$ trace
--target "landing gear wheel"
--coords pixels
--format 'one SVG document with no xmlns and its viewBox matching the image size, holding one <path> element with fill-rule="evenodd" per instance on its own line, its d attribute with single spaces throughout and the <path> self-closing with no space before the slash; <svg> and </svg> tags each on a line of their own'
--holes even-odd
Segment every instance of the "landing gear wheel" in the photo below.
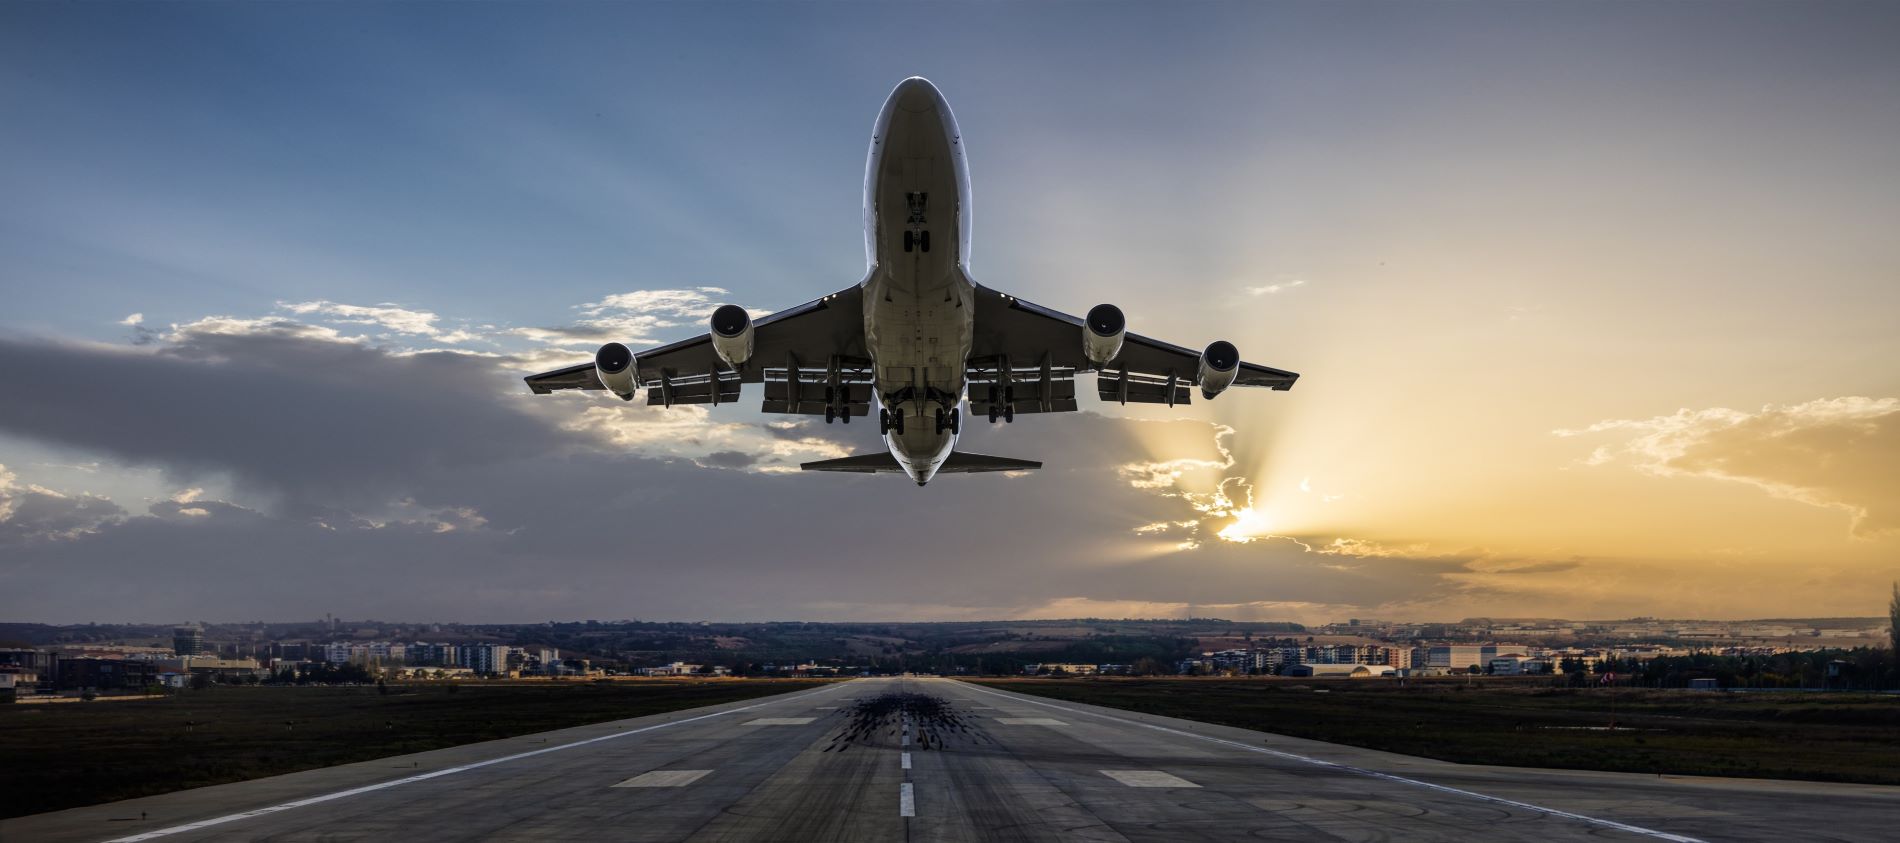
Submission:
<svg viewBox="0 0 1900 843">
<path fill-rule="evenodd" d="M 903 235 L 903 250 L 907 253 L 912 252 L 915 245 L 915 233 L 907 229 Z"/>
<path fill-rule="evenodd" d="M 848 425 L 852 416 L 850 408 L 848 406 L 844 406 L 839 409 L 840 422 Z"/>
<path fill-rule="evenodd" d="M 935 412 L 934 416 L 935 424 L 935 433 L 942 434 L 948 428 L 949 424 L 945 412 L 942 408 L 938 408 Z"/>
<path fill-rule="evenodd" d="M 1013 405 L 1009 405 L 1004 408 L 1003 413 L 1003 418 L 1006 423 L 1013 423 L 1013 418 L 1014 414 Z"/>
<path fill-rule="evenodd" d="M 893 430 L 900 436 L 904 434 L 906 425 L 905 418 L 905 414 L 900 410 L 892 415 Z"/>
<path fill-rule="evenodd" d="M 890 410 L 886 409 L 880 409 L 879 416 L 880 435 L 884 435 L 890 432 L 892 427 Z"/>
<path fill-rule="evenodd" d="M 825 422 L 830 425 L 834 420 L 834 409 L 828 406 L 825 411 Z"/>
<path fill-rule="evenodd" d="M 922 252 L 928 253 L 930 250 L 930 239 L 929 230 L 924 230 L 919 235 L 920 247 Z"/>
<path fill-rule="evenodd" d="M 954 435 L 960 435 L 961 408 L 957 408 L 950 411 L 949 430 Z"/>
<path fill-rule="evenodd" d="M 1001 413 L 1001 409 L 997 404 L 993 403 L 988 408 L 988 421 L 993 424 L 997 422 Z"/>
</svg>

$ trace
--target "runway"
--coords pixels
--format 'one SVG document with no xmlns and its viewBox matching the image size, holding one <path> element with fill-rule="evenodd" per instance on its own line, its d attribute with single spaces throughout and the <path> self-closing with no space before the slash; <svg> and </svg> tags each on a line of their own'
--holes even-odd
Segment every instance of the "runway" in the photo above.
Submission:
<svg viewBox="0 0 1900 843">
<path fill-rule="evenodd" d="M 1871 786 L 1540 770 L 1460 765 L 1014 694 L 944 679 L 861 679 L 772 698 L 615 722 L 0 822 L 0 841 L 495 840 L 755 841 L 760 840 L 928 841 L 1001 840 L 1169 841 L 1192 840 L 1406 841 L 1719 840 L 1889 840 L 1900 820 L 1900 788 Z"/>
</svg>

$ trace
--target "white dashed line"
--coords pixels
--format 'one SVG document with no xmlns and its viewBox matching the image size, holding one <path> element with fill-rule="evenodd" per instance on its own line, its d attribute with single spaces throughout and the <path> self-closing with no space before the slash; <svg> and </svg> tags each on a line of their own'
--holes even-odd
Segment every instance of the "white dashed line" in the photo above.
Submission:
<svg viewBox="0 0 1900 843">
<path fill-rule="evenodd" d="M 1103 774 L 1131 787 L 1188 788 L 1199 788 L 1197 784 L 1165 772 L 1153 770 L 1099 770 Z"/>
<path fill-rule="evenodd" d="M 912 769 L 912 762 L 911 753 L 907 752 L 903 752 L 901 755 L 901 769 L 906 770 Z"/>
<path fill-rule="evenodd" d="M 747 726 L 770 726 L 805 725 L 813 722 L 818 718 L 812 717 L 778 717 L 776 718 L 759 718 L 740 724 Z"/>
<path fill-rule="evenodd" d="M 713 770 L 657 770 L 648 772 L 611 786 L 617 788 L 660 788 L 681 787 L 690 784 L 711 773 Z"/>
<path fill-rule="evenodd" d="M 1243 750 L 1306 763 L 1378 779 L 1420 787 L 1440 792 L 1523 809 L 1678 843 L 1706 843 L 1700 839 L 1503 798 L 1297 754 L 1133 720 L 1009 695 L 965 683 L 966 687 L 976 692 L 1074 714 L 1084 715 L 1179 736 L 1212 742 Z"/>
<path fill-rule="evenodd" d="M 391 788 L 527 758 L 699 721 L 752 710 L 784 702 L 782 698 L 624 731 L 463 765 L 380 783 L 343 790 L 257 809 L 155 830 L 112 840 L 108 843 L 131 843 L 200 830 L 223 824 Z M 810 693 L 823 693 L 824 688 Z"/>
<path fill-rule="evenodd" d="M 899 809 L 901 817 L 915 817 L 915 804 L 913 784 L 906 782 L 901 785 L 900 792 L 900 804 Z"/>
</svg>

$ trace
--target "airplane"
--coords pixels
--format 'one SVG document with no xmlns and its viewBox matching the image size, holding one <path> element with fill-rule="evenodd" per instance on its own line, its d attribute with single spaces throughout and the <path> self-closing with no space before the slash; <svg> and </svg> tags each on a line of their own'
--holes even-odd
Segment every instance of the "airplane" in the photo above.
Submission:
<svg viewBox="0 0 1900 843">
<path fill-rule="evenodd" d="M 1113 304 L 1097 304 L 1081 319 L 981 285 L 971 276 L 971 183 L 959 127 L 943 94 L 927 79 L 913 76 L 899 83 L 884 103 L 873 126 L 864 181 L 863 226 L 867 271 L 859 283 L 814 301 L 753 320 L 745 309 L 728 303 L 711 312 L 707 334 L 638 352 L 617 341 L 602 345 L 592 361 L 524 378 L 535 395 L 570 389 L 605 390 L 629 402 L 643 390 L 648 405 L 736 403 L 744 383 L 762 383 L 763 412 L 823 416 L 827 424 L 866 417 L 875 401 L 885 451 L 801 464 L 803 470 L 860 473 L 903 472 L 922 487 L 938 474 L 1021 471 L 1040 468 L 1041 462 L 957 451 L 965 407 L 993 424 L 1013 422 L 1016 414 L 1077 411 L 1076 376 L 1092 372 L 1101 401 L 1187 405 L 1193 387 L 1208 401 L 1232 386 L 1289 390 L 1299 374 L 1241 361 L 1233 343 L 1217 339 L 1200 352 L 1128 332 L 1125 314 Z"/>
</svg>

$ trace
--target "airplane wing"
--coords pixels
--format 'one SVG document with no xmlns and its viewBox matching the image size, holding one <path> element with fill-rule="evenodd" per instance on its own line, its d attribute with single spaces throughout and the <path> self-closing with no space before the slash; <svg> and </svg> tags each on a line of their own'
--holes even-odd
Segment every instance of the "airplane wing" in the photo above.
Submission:
<svg viewBox="0 0 1900 843">
<path fill-rule="evenodd" d="M 1200 352 L 1130 332 L 1126 334 L 1118 357 L 1102 367 L 1083 356 L 1084 320 L 978 285 L 970 372 L 972 413 L 987 412 L 991 402 L 1012 394 L 1015 412 L 1075 410 L 1073 378 L 1076 373 L 1096 370 L 1099 397 L 1106 402 L 1186 404 L 1199 368 Z M 1299 374 L 1242 361 L 1232 385 L 1289 390 Z M 985 388 L 1000 382 L 1014 386 L 1009 393 Z M 1066 403 L 1059 397 L 1068 378 Z M 1052 402 L 1040 400 L 1044 393 L 1054 393 Z"/>
<path fill-rule="evenodd" d="M 714 351 L 710 333 L 635 353 L 635 364 L 640 386 L 647 391 L 647 404 L 659 405 L 737 402 L 741 383 L 765 383 L 765 412 L 823 414 L 828 406 L 848 408 L 854 417 L 868 414 L 870 394 L 870 364 L 865 349 L 861 287 L 856 286 L 753 321 L 754 353 L 737 371 L 725 364 Z M 526 377 L 525 382 L 536 395 L 569 389 L 605 390 L 591 361 Z M 826 386 L 842 401 L 825 401 Z"/>
</svg>

